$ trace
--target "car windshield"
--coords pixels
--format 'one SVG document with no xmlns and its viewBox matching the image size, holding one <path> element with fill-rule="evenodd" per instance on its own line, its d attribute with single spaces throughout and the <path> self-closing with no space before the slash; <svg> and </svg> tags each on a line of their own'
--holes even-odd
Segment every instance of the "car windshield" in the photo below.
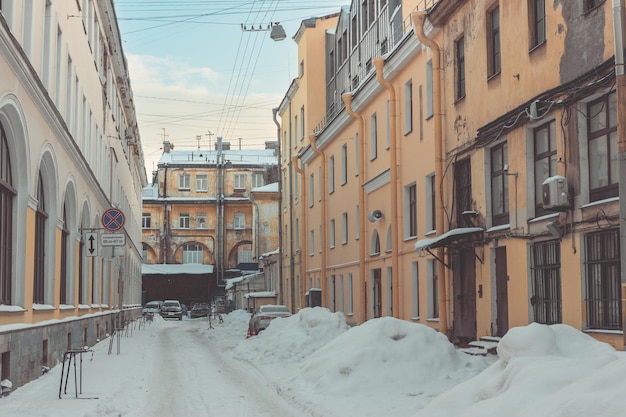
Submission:
<svg viewBox="0 0 626 417">
<path fill-rule="evenodd" d="M 178 307 L 179 305 L 178 303 L 174 302 L 167 302 L 163 304 L 165 305 L 164 306 L 170 307 L 174 306 Z"/>
<path fill-rule="evenodd" d="M 159 304 L 157 303 L 147 303 L 145 306 L 145 308 L 158 308 L 159 306 Z"/>
</svg>

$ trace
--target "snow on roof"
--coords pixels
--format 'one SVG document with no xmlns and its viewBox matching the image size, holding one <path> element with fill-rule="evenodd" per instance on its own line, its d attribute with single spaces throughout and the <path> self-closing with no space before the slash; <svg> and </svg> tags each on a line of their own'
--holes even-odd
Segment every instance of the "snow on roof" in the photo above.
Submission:
<svg viewBox="0 0 626 417">
<path fill-rule="evenodd" d="M 437 237 L 433 238 L 427 238 L 419 240 L 415 244 L 415 249 L 420 253 L 424 250 L 437 247 L 444 246 L 448 240 L 455 240 L 464 236 L 467 235 L 483 231 L 483 229 L 479 227 L 472 227 L 468 228 L 459 228 L 453 229 Z"/>
<path fill-rule="evenodd" d="M 142 264 L 142 275 L 163 275 L 186 274 L 193 274 L 195 275 L 212 273 L 214 269 L 213 265 L 201 264 Z"/>
<path fill-rule="evenodd" d="M 166 164 L 171 165 L 182 164 L 180 165 L 197 164 L 215 164 L 217 160 L 217 150 L 195 150 L 172 150 L 163 153 L 159 160 L 158 165 Z M 269 165 L 276 165 L 278 162 L 278 158 L 274 149 L 257 149 L 255 150 L 223 150 L 222 153 L 224 161 L 232 163 L 234 165 L 246 165 L 250 164 Z"/>
<path fill-rule="evenodd" d="M 276 292 L 274 291 L 260 291 L 258 292 L 254 292 L 245 294 L 243 298 L 259 298 L 276 297 Z"/>
<path fill-rule="evenodd" d="M 253 192 L 278 192 L 279 188 L 279 186 L 277 182 L 273 183 L 271 183 L 264 186 L 258 187 L 252 189 Z"/>
</svg>

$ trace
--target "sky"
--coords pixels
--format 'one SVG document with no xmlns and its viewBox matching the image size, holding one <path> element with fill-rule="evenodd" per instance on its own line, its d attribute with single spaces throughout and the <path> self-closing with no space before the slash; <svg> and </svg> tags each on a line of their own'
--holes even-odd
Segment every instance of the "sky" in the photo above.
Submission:
<svg viewBox="0 0 626 417">
<path fill-rule="evenodd" d="M 191 415 L 197 416 L 284 417 L 480 417 L 613 417 L 623 415 L 626 408 L 626 355 L 567 325 L 531 325 L 512 328 L 499 342 L 496 355 L 486 357 L 469 355 L 456 348 L 441 334 L 426 326 L 389 317 L 370 320 L 358 326 L 349 327 L 343 314 L 318 307 L 303 309 L 289 318 L 277 318 L 259 335 L 247 338 L 248 313 L 240 309 L 224 316 L 224 323 L 212 322 L 210 328 L 205 319 L 164 321 L 160 317 L 122 337 L 119 353 L 107 354 L 110 338 L 100 342 L 84 356 L 81 399 L 75 399 L 71 378 L 69 393 L 58 399 L 61 366 L 57 365 L 40 378 L 21 387 L 0 400 L 0 414 L 4 417 L 120 417 Z M 177 372 L 189 383 L 170 382 L 180 380 Z"/>
<path fill-rule="evenodd" d="M 293 38 L 303 19 L 340 12 L 341 5 L 349 5 L 350 1 L 334 0 L 318 0 L 312 3 L 300 0 L 114 0 L 115 7 L 127 62 L 141 139 L 149 178 L 162 152 L 162 142 L 167 139 L 180 149 L 206 149 L 213 147 L 218 136 L 225 142 L 230 142 L 233 149 L 262 149 L 267 141 L 276 141 L 278 131 L 273 119 L 272 109 L 278 107 L 291 82 L 297 75 L 297 46 Z M 272 41 L 267 27 L 280 22 L 288 38 L 282 41 Z"/>
</svg>

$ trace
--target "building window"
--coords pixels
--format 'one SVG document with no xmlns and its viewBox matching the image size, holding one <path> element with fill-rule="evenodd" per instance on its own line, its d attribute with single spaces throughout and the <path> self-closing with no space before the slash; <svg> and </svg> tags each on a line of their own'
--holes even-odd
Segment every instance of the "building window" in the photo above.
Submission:
<svg viewBox="0 0 626 417">
<path fill-rule="evenodd" d="M 182 259 L 183 264 L 203 264 L 203 249 L 201 244 L 195 243 L 188 243 L 183 245 L 183 261 Z"/>
<path fill-rule="evenodd" d="M 500 28 L 499 7 L 494 7 L 488 14 L 488 64 L 489 78 L 501 72 L 501 57 L 500 34 Z"/>
<path fill-rule="evenodd" d="M 300 61 L 299 66 L 299 78 L 302 78 L 304 74 L 305 67 L 304 66 L 304 61 Z"/>
<path fill-rule="evenodd" d="M 235 174 L 234 179 L 234 189 L 239 190 L 245 190 L 246 188 L 246 174 Z"/>
<path fill-rule="evenodd" d="M 534 320 L 539 323 L 548 325 L 562 323 L 561 303 L 560 250 L 560 245 L 559 241 L 549 241 L 535 244 L 531 246 L 531 258 L 532 290 L 531 303 L 534 314 Z"/>
<path fill-rule="evenodd" d="M 351 273 L 349 273 L 348 276 L 348 284 L 347 282 L 348 288 L 348 297 L 347 302 L 348 300 L 347 310 L 347 314 L 352 316 L 353 312 L 353 306 L 354 302 L 353 301 L 354 297 L 353 290 L 353 278 Z"/>
<path fill-rule="evenodd" d="M 420 313 L 419 310 L 419 299 L 420 295 L 419 288 L 419 273 L 418 262 L 415 261 L 411 263 L 412 285 L 412 317 L 416 319 L 419 318 Z"/>
<path fill-rule="evenodd" d="M 0 234 L 0 304 L 8 305 L 12 305 L 12 275 L 13 215 L 13 201 L 16 195 L 16 191 L 13 187 L 12 178 L 11 158 L 9 154 L 7 137 L 2 125 L 0 123 L 0 223 L 2 226 L 2 231 Z"/>
<path fill-rule="evenodd" d="M 314 251 L 315 247 L 314 242 L 315 244 L 314 234 L 314 230 L 310 230 L 309 237 L 309 254 L 310 256 L 314 256 Z"/>
<path fill-rule="evenodd" d="M 347 244 L 348 242 L 348 214 L 349 213 L 346 212 L 342 213 L 342 244 Z"/>
<path fill-rule="evenodd" d="M 355 146 L 355 175 L 358 176 L 359 174 L 359 151 L 360 147 L 359 140 L 359 136 L 358 132 L 356 133 L 355 134 L 355 142 L 354 140 Z"/>
<path fill-rule="evenodd" d="M 265 184 L 265 179 L 263 174 L 259 174 L 257 173 L 252 175 L 252 188 L 256 188 L 263 187 Z"/>
<path fill-rule="evenodd" d="M 472 227 L 472 224 L 468 217 L 463 215 L 464 212 L 473 210 L 471 165 L 471 161 L 468 157 L 459 161 L 454 164 L 454 191 L 456 218 L 456 227 Z M 440 191 L 439 187 L 436 191 Z"/>
<path fill-rule="evenodd" d="M 245 213 L 241 212 L 236 212 L 234 215 L 234 229 L 239 230 L 245 229 L 246 225 L 245 217 Z"/>
<path fill-rule="evenodd" d="M 491 196 L 492 224 L 493 226 L 509 224 L 508 174 L 507 143 L 505 142 L 495 146 L 491 150 Z"/>
<path fill-rule="evenodd" d="M 150 229 L 151 225 L 151 213 L 144 213 L 146 212 L 142 213 L 142 228 L 146 229 Z"/>
<path fill-rule="evenodd" d="M 313 207 L 314 203 L 314 195 L 315 197 L 314 188 L 314 175 L 312 174 L 310 174 L 309 179 L 309 207 Z"/>
<path fill-rule="evenodd" d="M 148 245 L 144 242 L 142 242 L 142 263 L 147 264 L 148 258 Z"/>
<path fill-rule="evenodd" d="M 465 97 L 466 93 L 465 88 L 465 58 L 464 41 L 464 37 L 460 37 L 455 43 L 455 50 L 456 72 L 455 82 L 456 92 L 456 100 L 459 100 Z"/>
<path fill-rule="evenodd" d="M 305 110 L 303 105 L 300 109 L 300 138 L 303 139 L 304 139 L 305 135 Z"/>
<path fill-rule="evenodd" d="M 426 206 L 425 204 L 426 212 L 426 226 L 427 232 L 434 231 L 436 228 L 436 196 L 435 175 L 431 174 L 426 177 Z"/>
<path fill-rule="evenodd" d="M 372 237 L 370 245 L 370 255 L 379 255 L 380 253 L 380 241 L 378 233 L 375 229 L 372 234 Z"/>
<path fill-rule="evenodd" d="M 587 328 L 592 329 L 615 330 L 622 331 L 621 297 L 620 290 L 621 285 L 620 246 L 619 228 L 589 234 L 585 235 L 585 270 L 586 274 L 585 281 L 585 295 Z"/>
<path fill-rule="evenodd" d="M 65 203 L 63 209 L 63 224 L 61 232 L 61 248 L 60 258 L 61 262 L 60 275 L 60 304 L 65 305 L 68 299 L 67 295 L 68 269 L 69 255 L 68 250 L 70 242 L 70 233 L 67 221 L 67 211 Z"/>
<path fill-rule="evenodd" d="M 183 229 L 187 229 L 190 228 L 190 217 L 189 213 L 181 213 L 179 216 L 179 228 Z"/>
<path fill-rule="evenodd" d="M 237 262 L 240 263 L 249 263 L 253 262 L 252 249 L 251 245 L 247 244 L 246 245 L 242 245 L 238 246 L 237 251 Z"/>
<path fill-rule="evenodd" d="M 335 246 L 335 219 L 331 219 L 330 221 L 329 228 L 329 244 L 330 248 L 334 248 Z"/>
<path fill-rule="evenodd" d="M 341 150 L 341 185 L 345 185 L 347 182 L 347 161 L 348 157 L 347 144 L 343 144 Z"/>
<path fill-rule="evenodd" d="M 375 112 L 370 119 L 370 159 L 372 160 L 376 159 L 377 155 L 377 117 Z"/>
<path fill-rule="evenodd" d="M 426 118 L 430 118 L 434 115 L 433 106 L 433 71 L 432 60 L 429 60 L 426 65 Z"/>
<path fill-rule="evenodd" d="M 38 186 L 37 196 L 38 202 L 36 214 L 35 231 L 34 275 L 33 303 L 44 304 L 45 286 L 45 251 L 46 231 L 48 216 L 46 209 L 46 205 L 43 178 L 41 171 L 39 171 Z"/>
<path fill-rule="evenodd" d="M 329 194 L 332 194 L 334 191 L 334 182 L 335 162 L 334 155 L 331 155 L 329 159 L 329 180 L 328 178 L 329 184 Z"/>
<path fill-rule="evenodd" d="M 545 0 L 529 0 L 529 16 L 531 32 L 530 35 L 530 50 L 542 44 L 546 41 L 546 23 L 545 4 Z"/>
<path fill-rule="evenodd" d="M 190 188 L 190 184 L 191 178 L 190 174 L 186 173 L 184 173 L 179 176 L 179 189 L 182 190 L 189 190 Z"/>
<path fill-rule="evenodd" d="M 300 229 L 299 220 L 297 217 L 295 220 L 295 236 L 297 236 L 297 238 L 295 240 L 295 245 L 296 251 L 299 251 L 300 249 Z"/>
<path fill-rule="evenodd" d="M 208 190 L 208 176 L 205 174 L 197 174 L 196 177 L 196 191 L 203 192 L 207 192 Z"/>
<path fill-rule="evenodd" d="M 196 228 L 199 229 L 206 229 L 207 227 L 207 217 L 206 213 L 197 213 L 196 216 Z"/>
<path fill-rule="evenodd" d="M 617 112 L 616 93 L 612 92 L 589 104 L 587 109 L 588 131 L 590 201 L 596 201 L 618 196 L 618 189 L 619 171 L 617 141 Z"/>
<path fill-rule="evenodd" d="M 556 122 L 552 121 L 533 130 L 534 158 L 535 194 L 535 216 L 540 216 L 549 213 L 543 207 L 543 189 L 542 187 L 544 180 L 557 174 L 556 138 L 555 123 Z"/>
<path fill-rule="evenodd" d="M 405 221 L 405 237 L 413 237 L 417 236 L 417 212 L 416 189 L 416 184 L 414 183 L 410 185 L 405 187 L 405 214 L 406 212 Z"/>
<path fill-rule="evenodd" d="M 427 262 L 428 284 L 428 319 L 439 319 L 439 309 L 438 286 L 437 266 L 436 264 L 437 260 L 433 259 L 428 259 Z"/>
<path fill-rule="evenodd" d="M 404 89 L 404 102 L 405 124 L 405 135 L 411 132 L 413 128 L 413 89 L 412 80 L 408 80 L 405 84 Z"/>
</svg>

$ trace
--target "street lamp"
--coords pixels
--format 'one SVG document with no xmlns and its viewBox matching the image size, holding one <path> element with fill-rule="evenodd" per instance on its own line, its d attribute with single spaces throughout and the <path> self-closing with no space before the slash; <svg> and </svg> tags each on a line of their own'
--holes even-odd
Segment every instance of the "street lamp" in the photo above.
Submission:
<svg viewBox="0 0 626 417">
<path fill-rule="evenodd" d="M 275 41 L 283 41 L 286 37 L 286 33 L 282 25 L 278 22 L 273 22 L 266 26 L 262 25 L 251 25 L 249 28 L 247 25 L 241 24 L 242 31 L 270 31 L 270 38 Z"/>
</svg>

